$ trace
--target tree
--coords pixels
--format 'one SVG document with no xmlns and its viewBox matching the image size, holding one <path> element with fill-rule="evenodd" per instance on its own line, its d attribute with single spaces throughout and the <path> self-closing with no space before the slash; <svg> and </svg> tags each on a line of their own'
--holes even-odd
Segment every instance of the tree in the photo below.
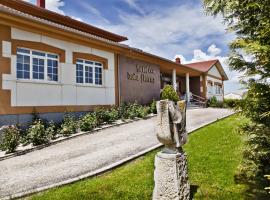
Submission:
<svg viewBox="0 0 270 200">
<path fill-rule="evenodd" d="M 243 102 L 240 106 L 244 115 L 250 118 L 251 122 L 242 127 L 242 131 L 247 134 L 248 138 L 247 144 L 244 153 L 244 160 L 241 166 L 239 166 L 239 171 L 236 177 L 238 181 L 248 183 L 252 186 L 252 189 L 256 188 L 262 195 L 266 195 L 262 189 L 265 185 L 263 174 L 270 174 L 270 83 L 270 0 L 204 0 L 204 7 L 207 13 L 215 16 L 222 15 L 229 31 L 235 32 L 236 37 L 229 45 L 231 50 L 229 62 L 231 68 L 240 72 L 244 72 L 245 76 L 245 81 L 248 91 L 247 95 Z"/>
</svg>

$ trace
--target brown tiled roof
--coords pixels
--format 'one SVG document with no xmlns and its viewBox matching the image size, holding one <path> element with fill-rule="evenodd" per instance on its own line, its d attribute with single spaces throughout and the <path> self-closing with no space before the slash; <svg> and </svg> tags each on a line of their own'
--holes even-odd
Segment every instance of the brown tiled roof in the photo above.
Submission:
<svg viewBox="0 0 270 200">
<path fill-rule="evenodd" d="M 223 78 L 223 80 L 228 80 L 228 77 L 221 64 L 218 59 L 213 59 L 215 60 L 210 60 L 198 62 L 193 63 L 185 64 L 185 66 L 190 67 L 190 68 L 198 70 L 204 73 L 207 73 L 215 64 L 220 74 Z"/>
<path fill-rule="evenodd" d="M 103 38 L 116 42 L 121 42 L 126 40 L 129 38 L 119 35 L 110 32 L 96 27 L 83 22 L 78 21 L 66 16 L 47 10 L 21 0 L 1 0 L 0 3 L 1 4 L 11 8 L 27 14 L 56 23 L 85 32 Z"/>
<path fill-rule="evenodd" d="M 212 66 L 218 62 L 217 58 L 216 60 L 212 60 L 204 61 L 194 63 L 184 64 L 187 66 L 194 69 L 204 72 L 208 72 Z"/>
</svg>

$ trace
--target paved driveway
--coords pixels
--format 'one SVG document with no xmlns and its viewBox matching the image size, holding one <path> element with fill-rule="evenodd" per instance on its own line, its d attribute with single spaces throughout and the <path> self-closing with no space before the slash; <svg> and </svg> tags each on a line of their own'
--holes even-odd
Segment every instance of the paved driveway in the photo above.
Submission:
<svg viewBox="0 0 270 200">
<path fill-rule="evenodd" d="M 87 174 L 100 168 L 111 164 L 133 155 L 159 144 L 156 138 L 154 130 L 155 118 L 143 120 L 121 126 L 108 129 L 101 131 L 96 134 L 86 135 L 56 144 L 41 150 L 36 151 L 17 157 L 11 158 L 6 160 L 0 161 L 0 199 L 12 195 L 17 195 L 21 193 L 33 191 L 40 188 L 49 187 L 64 181 L 68 181 L 80 176 Z M 219 118 L 232 114 L 232 112 L 226 109 L 216 109 L 208 108 L 206 109 L 195 109 L 187 111 L 187 127 L 189 131 L 211 122 Z"/>
</svg>

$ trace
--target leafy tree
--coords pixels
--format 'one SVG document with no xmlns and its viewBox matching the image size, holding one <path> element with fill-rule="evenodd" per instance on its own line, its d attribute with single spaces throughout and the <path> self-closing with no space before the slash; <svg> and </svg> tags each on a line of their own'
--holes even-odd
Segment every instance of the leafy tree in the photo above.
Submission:
<svg viewBox="0 0 270 200">
<path fill-rule="evenodd" d="M 239 166 L 239 171 L 236 177 L 238 181 L 252 184 L 252 192 L 256 194 L 258 198 L 266 198 L 258 196 L 259 194 L 264 195 L 262 188 L 264 187 L 263 178 L 263 174 L 270 174 L 270 86 L 269 82 L 270 74 L 270 0 L 204 0 L 204 6 L 207 13 L 215 16 L 222 15 L 229 31 L 235 32 L 236 38 L 229 44 L 231 51 L 229 61 L 231 68 L 240 72 L 244 72 L 245 76 L 249 80 L 243 83 L 247 86 L 248 92 L 246 97 L 240 106 L 243 114 L 251 119 L 251 122 L 242 127 L 242 131 L 247 134 L 248 138 L 247 142 L 247 146 L 244 152 L 244 160 L 241 166 Z"/>
</svg>

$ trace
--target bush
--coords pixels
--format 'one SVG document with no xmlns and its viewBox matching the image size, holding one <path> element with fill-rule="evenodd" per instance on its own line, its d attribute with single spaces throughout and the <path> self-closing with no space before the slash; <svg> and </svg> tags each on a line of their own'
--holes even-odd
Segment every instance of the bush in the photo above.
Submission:
<svg viewBox="0 0 270 200">
<path fill-rule="evenodd" d="M 133 119 L 137 117 L 141 118 L 145 118 L 148 114 L 149 110 L 149 108 L 143 106 L 136 103 L 132 103 L 134 104 L 128 104 L 126 107 L 126 109 L 125 118 L 129 119 Z"/>
<path fill-rule="evenodd" d="M 121 119 L 127 119 L 128 117 L 127 111 L 128 105 L 126 104 L 121 104 L 118 109 L 118 118 Z"/>
<path fill-rule="evenodd" d="M 136 117 L 142 118 L 146 118 L 148 115 L 150 111 L 149 112 L 150 108 L 146 106 L 139 106 L 138 109 L 138 116 Z"/>
<path fill-rule="evenodd" d="M 89 113 L 85 115 L 81 118 L 80 123 L 80 129 L 83 131 L 90 131 L 96 127 L 97 125 L 97 118 L 95 114 L 93 113 Z"/>
<path fill-rule="evenodd" d="M 239 99 L 224 99 L 224 106 L 228 108 L 234 108 L 238 107 L 241 102 L 241 100 Z"/>
<path fill-rule="evenodd" d="M 114 108 L 108 109 L 101 107 L 100 107 L 95 110 L 95 111 L 97 119 L 98 124 L 101 124 L 105 122 L 106 123 L 111 123 L 117 120 L 118 118 L 118 113 L 117 109 Z"/>
<path fill-rule="evenodd" d="M 50 121 L 52 122 L 49 122 L 48 127 L 46 129 L 46 135 L 47 135 L 49 139 L 56 139 L 57 131 L 56 124 L 55 126 L 54 122 Z"/>
<path fill-rule="evenodd" d="M 0 147 L 1 149 L 2 150 L 7 152 L 5 153 L 10 153 L 14 152 L 19 144 L 20 138 L 20 133 L 19 129 L 15 126 L 6 126 L 8 127 L 3 127 L 1 133 L 2 131 L 3 136 Z"/>
<path fill-rule="evenodd" d="M 224 103 L 222 101 L 218 101 L 216 97 L 214 96 L 210 98 L 207 103 L 208 107 L 223 108 L 224 107 Z"/>
<path fill-rule="evenodd" d="M 63 122 L 60 127 L 60 129 L 59 133 L 63 135 L 64 136 L 69 136 L 77 132 L 77 130 L 78 126 L 74 118 L 71 114 L 65 114 Z"/>
<path fill-rule="evenodd" d="M 33 125 L 32 124 L 28 130 L 28 132 L 27 136 L 29 141 L 35 146 L 48 143 L 50 139 L 50 137 L 46 131 L 45 125 L 43 124 L 41 120 L 36 120 Z"/>
<path fill-rule="evenodd" d="M 216 107 L 216 106 L 218 102 L 216 97 L 215 96 L 211 97 L 208 101 L 208 106 L 211 107 Z"/>
<path fill-rule="evenodd" d="M 156 101 L 157 100 L 153 100 L 149 107 L 149 112 L 155 114 L 157 114 Z"/>
<path fill-rule="evenodd" d="M 171 85 L 166 85 L 163 89 L 163 90 L 161 94 L 161 99 L 163 100 L 167 99 L 175 102 L 175 103 L 180 100 L 179 97 L 174 89 Z"/>
</svg>

